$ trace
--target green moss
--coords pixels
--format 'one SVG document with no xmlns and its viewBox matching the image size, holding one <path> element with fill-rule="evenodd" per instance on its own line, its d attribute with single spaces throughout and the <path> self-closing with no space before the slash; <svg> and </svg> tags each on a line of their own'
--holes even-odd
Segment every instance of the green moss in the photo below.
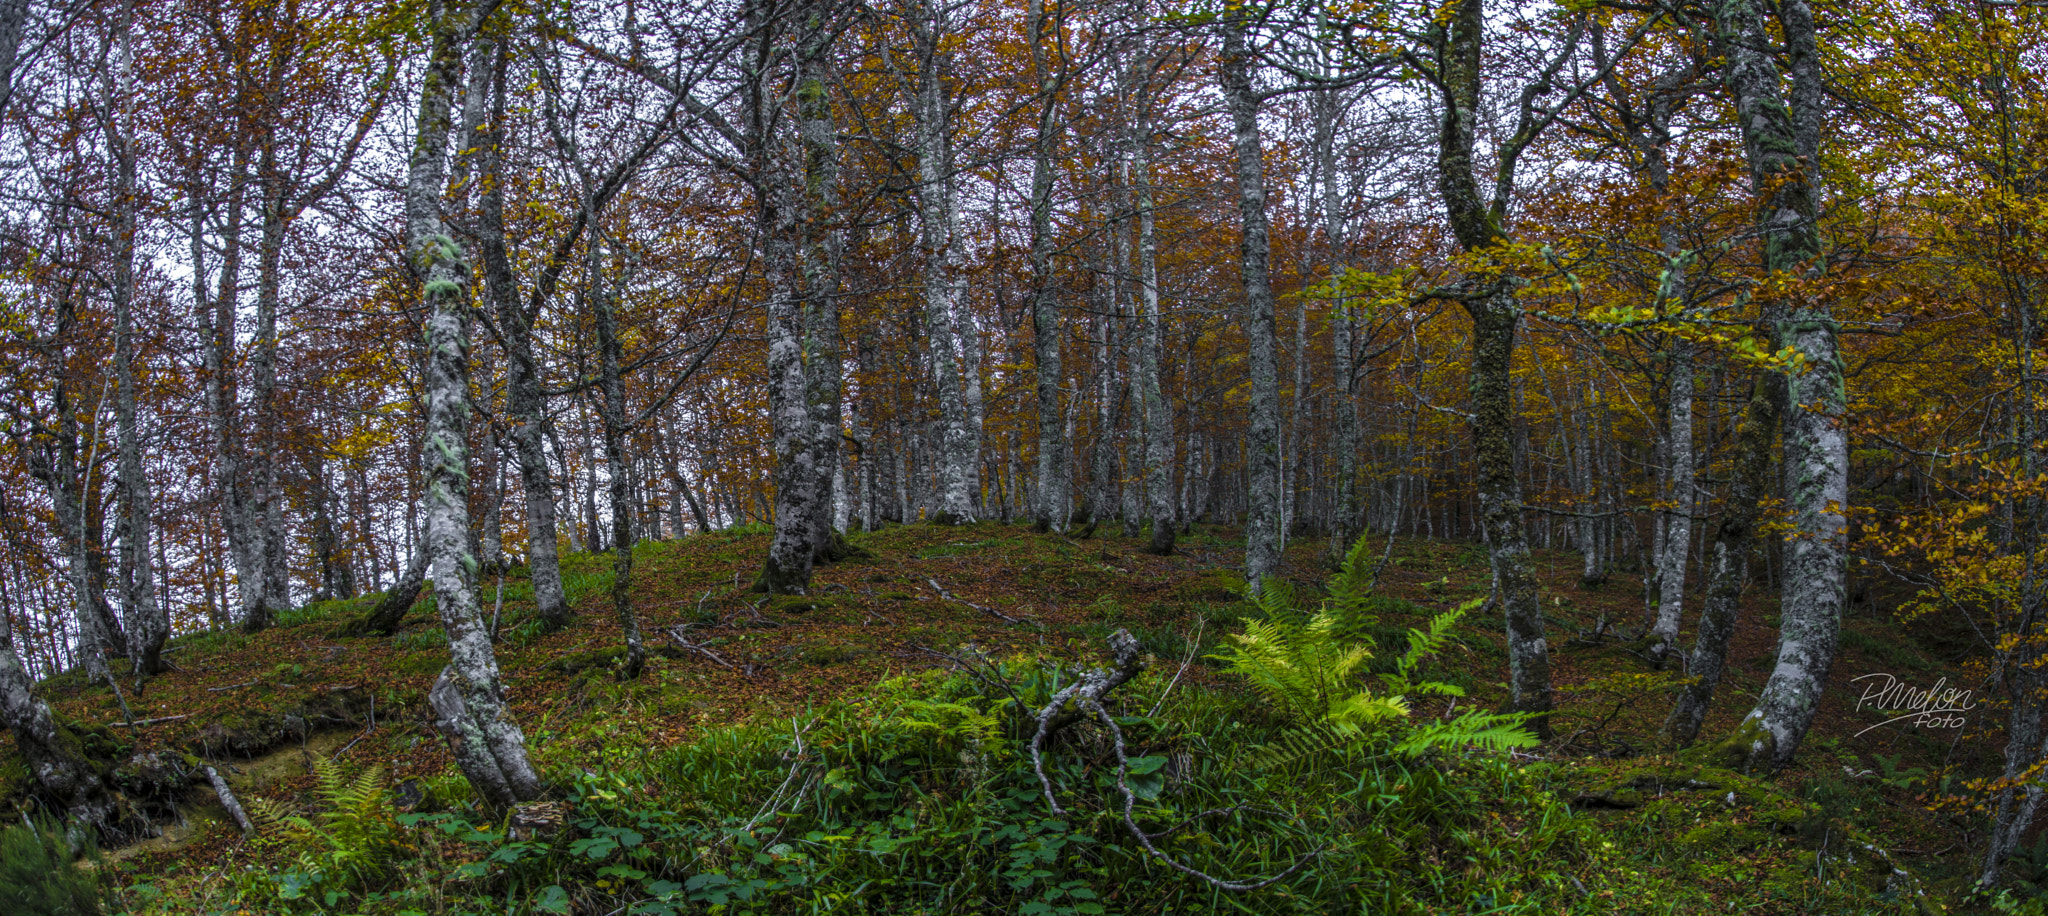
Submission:
<svg viewBox="0 0 2048 916">
<path fill-rule="evenodd" d="M 874 655 L 874 651 L 868 647 L 845 643 L 828 642 L 806 644 L 798 653 L 799 660 L 808 665 L 820 667 L 843 664 Z"/>
<path fill-rule="evenodd" d="M 613 646 L 600 649 L 565 655 L 549 661 L 543 667 L 547 670 L 568 674 L 574 674 L 593 668 L 609 667 L 625 655 L 626 649 L 622 646 Z"/>
</svg>

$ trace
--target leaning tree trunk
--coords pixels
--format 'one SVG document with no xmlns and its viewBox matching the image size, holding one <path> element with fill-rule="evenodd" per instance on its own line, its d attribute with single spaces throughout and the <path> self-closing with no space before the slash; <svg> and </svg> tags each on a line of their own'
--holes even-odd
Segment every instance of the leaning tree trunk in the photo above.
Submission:
<svg viewBox="0 0 2048 916">
<path fill-rule="evenodd" d="M 91 761 L 83 756 L 77 739 L 60 729 L 46 704 L 32 694 L 32 681 L 13 649 L 11 627 L 0 622 L 0 723 L 4 723 L 21 753 L 38 789 L 74 822 L 70 831 L 74 846 L 84 839 L 87 831 L 108 828 L 117 806 L 110 790 Z"/>
<path fill-rule="evenodd" d="M 1689 744 L 1696 738 L 1726 664 L 1726 654 L 1739 611 L 1739 601 L 1749 575 L 1749 557 L 1769 485 L 1772 436 L 1777 427 L 1781 393 L 1769 375 L 1757 379 L 1739 424 L 1734 445 L 1734 481 L 1706 560 L 1707 591 L 1694 647 L 1686 668 L 1693 679 L 1680 694 L 1663 727 L 1664 739 L 1678 748 Z"/>
<path fill-rule="evenodd" d="M 558 555 L 557 504 L 544 442 L 545 398 L 533 344 L 532 322 L 538 317 L 522 306 L 506 240 L 503 151 L 507 129 L 505 80 L 508 52 L 501 46 L 492 58 L 492 112 L 487 129 L 471 139 L 477 151 L 479 179 L 477 249 L 483 265 L 486 292 L 496 314 L 500 341 L 507 357 L 506 373 L 507 389 L 506 421 L 521 481 L 528 541 L 527 562 L 539 617 L 548 629 L 566 627 L 571 617 L 561 579 Z"/>
<path fill-rule="evenodd" d="M 1251 409 L 1245 456 L 1248 484 L 1246 577 L 1252 589 L 1257 591 L 1265 578 L 1278 574 L 1281 558 L 1279 436 L 1279 397 L 1277 387 L 1277 350 L 1274 302 L 1269 273 L 1270 247 L 1260 129 L 1257 120 L 1260 101 L 1252 86 L 1245 11 L 1240 7 L 1225 15 L 1219 73 L 1221 87 L 1233 120 L 1232 141 L 1242 229 L 1241 279 L 1249 357 Z"/>
<path fill-rule="evenodd" d="M 469 322 L 468 269 L 459 247 L 448 234 L 440 209 L 453 96 L 460 81 L 470 9 L 439 6 L 434 11 L 433 52 L 425 74 L 406 190 L 409 259 L 421 277 L 426 320 L 423 391 L 425 398 L 426 541 L 436 593 L 436 606 L 449 637 L 451 659 L 430 690 L 429 701 L 457 762 L 481 798 L 493 806 L 507 806 L 541 796 L 542 784 L 527 759 L 522 732 L 507 710 L 489 632 L 480 618 L 468 514 L 468 454 Z"/>
<path fill-rule="evenodd" d="M 1826 306 L 1795 289 L 1791 303 L 1770 305 L 1781 316 L 1778 343 L 1796 350 L 1803 360 L 1789 375 L 1782 430 L 1786 485 L 1785 500 L 1790 516 L 1780 598 L 1780 635 L 1777 662 L 1755 706 L 1733 737 L 1748 768 L 1776 770 L 1791 761 L 1812 722 L 1838 648 L 1841 613 L 1846 602 L 1848 496 L 1844 372 L 1833 321 Z M 1775 40 L 1754 0 L 1724 0 L 1716 11 L 1726 53 L 1724 77 L 1738 112 L 1764 236 L 1764 266 L 1772 282 L 1807 280 L 1825 269 L 1812 164 L 1818 155 L 1819 95 L 1812 11 L 1806 0 L 1786 0 L 1779 14 L 1794 73 L 1790 106 L 1780 88 L 1780 74 L 1768 50 Z"/>
<path fill-rule="evenodd" d="M 1064 416 L 1060 388 L 1062 380 L 1060 317 L 1052 291 L 1053 273 L 1051 262 L 1055 241 L 1051 225 L 1052 197 L 1055 177 L 1053 163 L 1059 83 L 1050 72 L 1046 58 L 1044 0 L 1029 0 L 1027 16 L 1034 77 L 1040 93 L 1037 132 L 1034 138 L 1031 198 L 1031 308 L 1037 415 L 1037 435 L 1033 516 L 1033 529 L 1042 532 L 1066 530 L 1072 502 Z"/>
</svg>

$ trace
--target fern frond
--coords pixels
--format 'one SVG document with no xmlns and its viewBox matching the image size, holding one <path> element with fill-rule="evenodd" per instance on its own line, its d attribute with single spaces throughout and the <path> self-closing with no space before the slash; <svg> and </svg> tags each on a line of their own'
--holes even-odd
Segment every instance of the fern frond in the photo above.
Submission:
<svg viewBox="0 0 2048 916">
<path fill-rule="evenodd" d="M 1355 723 L 1343 722 L 1318 722 L 1286 731 L 1273 743 L 1256 748 L 1251 752 L 1250 761 L 1256 767 L 1267 770 L 1284 770 L 1301 762 L 1333 755 L 1340 760 L 1348 760 L 1357 756 L 1376 734 Z"/>
<path fill-rule="evenodd" d="M 1403 736 L 1395 746 L 1396 753 L 1414 756 L 1439 748 L 1477 747 L 1496 752 L 1513 748 L 1534 746 L 1540 742 L 1522 726 L 1531 716 L 1525 713 L 1468 713 L 1448 722 L 1422 724 Z"/>
</svg>

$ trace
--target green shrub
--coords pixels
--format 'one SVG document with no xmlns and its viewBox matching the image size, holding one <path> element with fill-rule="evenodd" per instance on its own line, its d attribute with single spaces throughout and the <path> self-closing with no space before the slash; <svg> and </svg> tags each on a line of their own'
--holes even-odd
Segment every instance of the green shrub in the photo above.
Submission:
<svg viewBox="0 0 2048 916">
<path fill-rule="evenodd" d="M 78 865 L 60 825 L 41 820 L 33 825 L 10 826 L 0 830 L 0 912 L 13 916 L 84 916 L 101 913 L 106 894 L 95 871 Z"/>
</svg>

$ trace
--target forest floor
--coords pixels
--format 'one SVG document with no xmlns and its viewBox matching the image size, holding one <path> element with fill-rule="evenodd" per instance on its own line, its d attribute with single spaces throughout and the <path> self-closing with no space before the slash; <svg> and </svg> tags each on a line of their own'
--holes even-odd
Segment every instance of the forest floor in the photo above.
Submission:
<svg viewBox="0 0 2048 916">
<path fill-rule="evenodd" d="M 747 592 L 769 538 L 759 526 L 639 545 L 633 598 L 651 656 L 635 683 L 612 678 L 621 634 L 609 602 L 611 555 L 567 555 L 564 576 L 578 618 L 567 630 L 543 634 L 521 572 L 483 582 L 488 616 L 501 589 L 499 659 L 510 702 L 543 774 L 587 773 L 663 753 L 735 724 L 799 719 L 904 673 L 953 667 L 961 654 L 1096 659 L 1109 632 L 1124 627 L 1189 689 L 1238 690 L 1228 674 L 1205 660 L 1248 608 L 1235 593 L 1243 543 L 1231 529 L 1200 527 L 1168 558 L 1140 553 L 1142 542 L 1105 532 L 1084 540 L 991 522 L 963 527 L 897 526 L 854 537 L 873 556 L 820 569 L 811 597 L 770 599 Z M 1953 802 L 1965 777 L 1991 773 L 1997 749 L 1995 710 L 1981 700 L 1960 729 L 1896 722 L 1858 702 L 1874 674 L 1925 687 L 1944 677 L 1966 687 L 1967 634 L 1893 620 L 1880 594 L 1855 606 L 1818 720 L 1795 765 L 1763 782 L 1705 769 L 1660 747 L 1656 736 L 1678 676 L 1653 669 L 1611 632 L 1640 625 L 1642 583 L 1623 573 L 1594 588 L 1580 585 L 1576 554 L 1538 552 L 1559 706 L 1555 741 L 1514 757 L 1607 842 L 1570 881 L 1578 892 L 1524 901 L 1528 912 L 1904 912 L 1975 908 L 1961 897 L 1981 842 L 1981 820 Z M 267 633 L 218 632 L 179 637 L 169 651 L 178 668 L 126 698 L 138 725 L 128 727 L 112 692 L 66 673 L 40 688 L 65 720 L 110 756 L 220 765 L 238 794 L 288 807 L 315 800 L 315 756 L 355 773 L 376 766 L 401 795 L 456 794 L 453 761 L 429 724 L 425 694 L 447 656 L 429 592 L 393 638 L 337 638 L 336 625 L 369 606 L 368 598 L 298 608 Z M 244 840 L 201 781 L 156 805 L 167 835 L 110 852 L 130 905 L 142 910 L 236 912 L 237 876 L 286 867 L 278 845 Z M 1486 594 L 1490 578 L 1480 545 L 1398 538 L 1378 584 L 1389 635 Z M 1728 734 L 1762 685 L 1776 653 L 1773 606 L 1753 587 L 1704 738 Z M 1470 617 L 1431 675 L 1468 691 L 1467 707 L 1500 704 L 1507 667 L 1496 617 Z M 1308 596 L 1327 577 L 1325 540 L 1303 538 L 1289 546 L 1287 574 Z M 10 736 L 0 736 L 0 792 L 18 799 L 25 776 Z M 2048 877 L 2048 842 L 2030 846 L 2012 870 L 2027 881 Z M 570 912 L 527 901 L 517 912 Z"/>
</svg>

